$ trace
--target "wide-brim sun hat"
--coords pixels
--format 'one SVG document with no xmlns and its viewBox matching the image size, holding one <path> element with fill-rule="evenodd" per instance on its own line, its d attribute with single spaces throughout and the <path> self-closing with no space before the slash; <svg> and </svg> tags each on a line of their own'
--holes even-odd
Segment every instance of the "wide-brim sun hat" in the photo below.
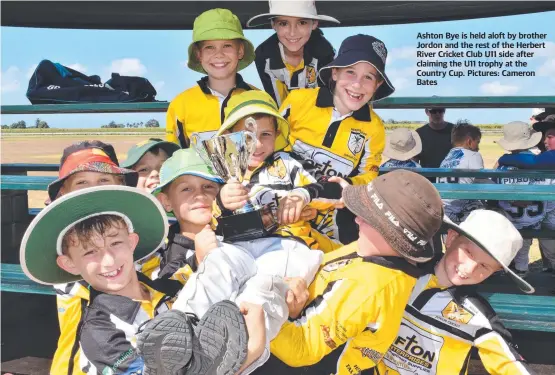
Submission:
<svg viewBox="0 0 555 375">
<path fill-rule="evenodd" d="M 426 262 L 432 259 L 434 255 L 434 251 L 431 240 L 442 224 L 444 215 L 443 203 L 438 191 L 428 179 L 416 173 L 406 170 L 396 170 L 377 177 L 367 185 L 348 186 L 343 189 L 342 195 L 346 207 L 357 216 L 358 216 L 380 233 L 392 248 L 405 258 L 420 263 Z"/>
<path fill-rule="evenodd" d="M 156 138 L 150 138 L 131 147 L 131 148 L 128 152 L 128 156 L 126 160 L 120 163 L 120 166 L 124 168 L 131 168 L 138 163 L 141 158 L 149 151 L 156 147 L 164 150 L 170 158 L 174 152 L 180 149 L 180 146 L 175 143 Z"/>
<path fill-rule="evenodd" d="M 512 271 L 509 267 L 510 264 L 522 246 L 523 240 L 519 232 L 509 220 L 501 214 L 491 210 L 479 209 L 471 212 L 470 214 L 461 224 L 457 225 L 446 217 L 444 219 L 444 226 L 448 229 L 452 229 L 467 238 L 479 247 L 502 266 L 504 270 L 520 289 L 526 293 L 534 293 L 535 289 L 527 282 Z"/>
<path fill-rule="evenodd" d="M 387 56 L 387 49 L 384 43 L 375 37 L 363 34 L 359 34 L 348 37 L 344 40 L 341 45 L 336 58 L 331 62 L 320 69 L 318 75 L 321 82 L 328 87 L 332 76 L 332 68 L 344 68 L 362 62 L 372 65 L 381 76 L 384 81 L 378 88 L 374 94 L 371 102 L 377 101 L 385 98 L 391 95 L 395 89 L 385 72 L 385 67 Z"/>
<path fill-rule="evenodd" d="M 60 168 L 58 179 L 49 184 L 47 189 L 50 201 L 54 201 L 58 197 L 60 190 L 67 178 L 76 173 L 81 172 L 96 172 L 123 176 L 125 185 L 135 187 L 138 181 L 138 173 L 129 169 L 119 167 L 102 149 L 96 148 L 85 148 L 73 152 L 66 157 Z"/>
<path fill-rule="evenodd" d="M 224 110 L 225 116 L 224 122 L 216 134 L 216 136 L 221 135 L 230 130 L 237 122 L 243 118 L 257 113 L 266 114 L 275 117 L 277 121 L 279 133 L 276 137 L 274 151 L 281 151 L 289 145 L 288 141 L 290 129 L 289 123 L 280 113 L 276 103 L 267 92 L 256 90 L 249 90 L 236 95 L 232 96 Z"/>
<path fill-rule="evenodd" d="M 190 69 L 203 74 L 207 74 L 197 57 L 195 51 L 195 44 L 202 41 L 217 40 L 242 40 L 244 47 L 244 56 L 238 63 L 238 72 L 251 64 L 255 58 L 255 49 L 252 43 L 245 37 L 238 17 L 228 10 L 218 8 L 209 10 L 201 14 L 195 19 L 193 29 L 193 41 L 188 48 L 188 58 L 187 65 Z"/>
<path fill-rule="evenodd" d="M 161 204 L 155 197 L 139 189 L 131 187 L 114 185 L 106 185 L 82 189 L 63 196 L 53 202 L 39 213 L 31 223 L 24 234 L 20 248 L 20 260 L 23 271 L 32 280 L 38 283 L 49 285 L 72 282 L 82 280 L 81 276 L 71 274 L 58 267 L 56 259 L 62 252 L 61 247 L 63 235 L 76 224 L 88 218 L 101 215 L 116 215 L 122 217 L 133 232 L 138 234 L 139 240 L 134 252 L 134 260 L 138 261 L 150 255 L 162 246 L 168 233 L 167 217 Z"/>
<path fill-rule="evenodd" d="M 255 27 L 270 24 L 272 19 L 280 16 L 284 16 L 315 20 L 335 23 L 339 24 L 340 22 L 335 18 L 330 16 L 317 14 L 315 1 L 273 1 L 269 0 L 269 12 L 257 15 L 249 19 L 246 24 L 247 27 Z"/>
<path fill-rule="evenodd" d="M 383 155 L 391 159 L 406 161 L 420 154 L 422 150 L 422 142 L 420 137 L 416 131 L 404 128 L 402 129 L 395 129 L 392 133 L 387 136 L 386 144 L 383 153 Z"/>
<path fill-rule="evenodd" d="M 537 145 L 541 140 L 542 136 L 542 132 L 534 132 L 532 128 L 527 123 L 520 121 L 514 121 L 505 125 L 503 138 L 494 141 L 507 151 L 522 150 L 527 150 Z"/>
</svg>

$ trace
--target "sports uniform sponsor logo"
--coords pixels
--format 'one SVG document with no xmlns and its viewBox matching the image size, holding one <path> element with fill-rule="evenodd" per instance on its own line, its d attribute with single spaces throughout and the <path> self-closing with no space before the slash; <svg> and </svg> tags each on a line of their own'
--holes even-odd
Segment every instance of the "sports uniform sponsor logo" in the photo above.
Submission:
<svg viewBox="0 0 555 375">
<path fill-rule="evenodd" d="M 306 77 L 307 85 L 314 85 L 316 82 L 316 71 L 314 67 L 310 65 L 309 65 L 307 66 L 306 67 Z"/>
<path fill-rule="evenodd" d="M 279 179 L 284 179 L 287 173 L 287 169 L 282 159 L 280 158 L 279 158 L 274 161 L 274 163 L 267 168 L 268 174 Z"/>
<path fill-rule="evenodd" d="M 354 347 L 355 350 L 359 350 L 360 351 L 362 356 L 367 358 L 371 360 L 376 363 L 380 361 L 383 355 L 383 354 L 373 349 L 368 348 L 364 347 Z"/>
<path fill-rule="evenodd" d="M 349 160 L 341 157 L 328 151 L 314 147 L 297 140 L 293 146 L 293 152 L 299 156 L 303 161 L 303 167 L 316 178 L 323 176 L 333 177 L 332 176 L 346 177 L 353 171 L 354 167 L 353 163 Z"/>
<path fill-rule="evenodd" d="M 361 152 L 363 148 L 365 139 L 365 134 L 358 130 L 351 130 L 348 141 L 348 149 L 350 150 L 353 155 L 355 155 Z"/>
<path fill-rule="evenodd" d="M 338 269 L 342 268 L 349 264 L 354 260 L 352 259 L 344 259 L 346 260 L 342 260 L 335 262 L 333 262 L 324 266 L 323 271 L 329 272 L 334 271 Z"/>
<path fill-rule="evenodd" d="M 416 327 L 410 326 L 403 322 L 401 326 L 397 337 L 384 357 L 384 361 L 386 365 L 404 375 L 413 374 L 436 374 L 439 354 L 444 342 L 442 336 L 437 336 Z"/>
<path fill-rule="evenodd" d="M 471 320 L 474 315 L 469 311 L 465 309 L 454 301 L 450 301 L 446 307 L 442 311 L 442 316 L 446 318 L 463 324 L 467 324 Z"/>
<path fill-rule="evenodd" d="M 337 345 L 334 340 L 330 337 L 330 329 L 328 326 L 324 325 L 320 325 L 321 330 L 323 335 L 325 344 L 332 349 L 334 349 L 338 346 Z"/>
</svg>

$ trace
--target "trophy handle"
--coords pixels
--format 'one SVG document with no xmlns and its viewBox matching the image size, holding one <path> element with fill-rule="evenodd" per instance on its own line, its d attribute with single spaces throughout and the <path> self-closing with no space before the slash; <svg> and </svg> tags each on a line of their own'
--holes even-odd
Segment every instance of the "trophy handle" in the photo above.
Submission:
<svg viewBox="0 0 555 375">
<path fill-rule="evenodd" d="M 191 134 L 190 139 L 190 144 L 191 146 L 197 153 L 205 163 L 206 164 L 214 169 L 215 169 L 211 159 L 208 154 L 199 134 L 195 132 Z"/>
<path fill-rule="evenodd" d="M 257 137 L 257 124 L 256 120 L 252 117 L 248 117 L 245 121 L 245 131 L 244 131 L 246 139 L 246 144 L 247 150 L 249 157 L 254 153 L 256 149 Z"/>
</svg>

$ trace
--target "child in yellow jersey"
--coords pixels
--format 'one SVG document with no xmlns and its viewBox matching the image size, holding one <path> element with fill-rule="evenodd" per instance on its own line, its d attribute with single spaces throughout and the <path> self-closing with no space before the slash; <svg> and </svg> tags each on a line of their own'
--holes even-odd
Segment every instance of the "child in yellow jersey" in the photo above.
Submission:
<svg viewBox="0 0 555 375">
<path fill-rule="evenodd" d="M 237 182 L 229 182 L 222 187 L 218 201 L 221 209 L 232 211 L 241 208 L 248 202 L 260 206 L 269 205 L 272 211 L 276 213 L 280 226 L 274 235 L 264 240 L 273 244 L 259 247 L 260 251 L 271 251 L 275 245 L 279 248 L 298 247 L 300 240 L 309 247 L 327 252 L 336 248 L 336 244 L 312 229 L 310 225 L 302 219 L 307 205 L 320 197 L 322 188 L 310 174 L 305 171 L 300 163 L 284 151 L 288 143 L 289 126 L 287 122 L 279 113 L 276 105 L 270 95 L 262 91 L 251 91 L 242 93 L 231 99 L 226 110 L 226 120 L 216 135 L 245 130 L 247 119 L 252 118 L 256 123 L 256 149 L 248 161 L 247 186 Z M 315 206 L 334 207 L 330 202 L 314 202 Z"/>
<path fill-rule="evenodd" d="M 282 115 L 290 122 L 289 149 L 293 157 L 301 161 L 305 169 L 317 179 L 335 177 L 341 178 L 354 185 L 366 184 L 377 176 L 385 143 L 385 130 L 381 119 L 372 109 L 370 103 L 384 98 L 392 94 L 394 89 L 385 73 L 387 50 L 383 42 L 371 36 L 358 34 L 344 40 L 334 61 L 319 70 L 319 78 L 325 86 L 318 89 L 301 89 L 291 92 L 280 108 Z M 312 224 L 319 232 L 343 244 L 351 242 L 357 238 L 352 216 L 345 210 L 334 211 L 333 209 L 319 212 Z M 336 192 L 338 199 L 341 190 L 337 187 Z"/>
<path fill-rule="evenodd" d="M 245 38 L 239 19 L 227 9 L 211 9 L 198 16 L 195 20 L 193 28 L 193 40 L 188 49 L 188 66 L 191 70 L 208 75 L 203 78 L 193 87 L 183 92 L 173 99 L 168 108 L 166 124 L 166 140 L 179 144 L 183 148 L 189 147 L 189 137 L 193 132 L 197 132 L 204 138 L 210 138 L 219 128 L 223 121 L 223 110 L 229 98 L 236 94 L 255 88 L 245 82 L 237 72 L 247 67 L 255 58 L 253 44 Z"/>
<path fill-rule="evenodd" d="M 334 49 L 318 27 L 320 21 L 339 23 L 335 18 L 323 15 L 318 15 L 314 1 L 285 1 L 269 1 L 269 13 L 261 14 L 251 18 L 246 24 L 253 27 L 270 23 L 276 33 L 257 47 L 255 63 L 265 91 L 269 93 L 279 106 L 285 99 L 291 90 L 301 88 L 316 88 L 321 84 L 317 79 L 318 70 L 333 60 L 335 53 Z"/>
<path fill-rule="evenodd" d="M 86 373 L 119 374 L 139 374 L 144 372 L 144 362 L 141 353 L 137 350 L 136 335 L 140 325 L 160 312 L 166 311 L 171 307 L 172 299 L 181 285 L 178 281 L 154 282 L 135 270 L 134 261 L 147 257 L 162 245 L 168 232 L 167 218 L 161 204 L 151 195 L 138 189 L 124 186 L 103 186 L 83 189 L 63 196 L 51 204 L 34 219 L 25 234 L 21 246 L 21 263 L 23 271 L 33 280 L 46 285 L 84 280 L 89 284 L 90 298 L 77 330 L 77 340 L 81 349 L 80 368 Z M 225 347 L 210 351 L 206 350 L 206 337 L 210 336 L 210 346 L 214 337 L 225 336 L 240 350 L 246 350 L 247 331 L 244 318 L 236 305 L 227 302 L 214 305 L 194 328 L 190 322 L 183 331 L 174 332 L 190 347 L 189 362 L 197 363 L 191 367 L 202 368 L 198 364 L 199 360 L 205 362 L 212 358 L 216 359 L 226 353 Z M 192 349 L 193 336 L 201 344 Z M 239 325 L 230 324 L 234 319 Z"/>
<path fill-rule="evenodd" d="M 323 263 L 309 289 L 308 303 L 299 311 L 289 311 L 296 318 L 284 324 L 280 332 L 271 344 L 271 352 L 276 357 L 261 369 L 261 374 L 326 374 L 351 375 L 375 367 L 385 354 L 393 341 L 400 325 L 404 309 L 420 271 L 413 263 L 428 261 L 434 254 L 428 243 L 442 224 L 443 206 L 439 193 L 426 178 L 407 170 L 397 170 L 378 177 L 368 185 L 348 186 L 343 190 L 344 203 L 356 216 L 359 232 L 359 240 L 325 255 Z"/>
<path fill-rule="evenodd" d="M 480 283 L 499 270 L 505 270 L 521 289 L 527 293 L 534 293 L 534 288 L 507 267 L 522 245 L 523 240 L 519 232 L 505 216 L 497 212 L 479 209 L 474 211 L 459 225 L 449 222 L 445 254 L 435 266 L 433 274 L 422 276 L 417 282 L 404 313 L 401 327 L 391 347 L 378 367 L 380 374 L 401 375 L 452 375 L 467 374 L 471 350 L 476 349 L 484 366 L 489 374 L 500 375 L 528 375 L 532 373 L 511 342 L 511 336 L 487 301 L 470 286 Z"/>
</svg>

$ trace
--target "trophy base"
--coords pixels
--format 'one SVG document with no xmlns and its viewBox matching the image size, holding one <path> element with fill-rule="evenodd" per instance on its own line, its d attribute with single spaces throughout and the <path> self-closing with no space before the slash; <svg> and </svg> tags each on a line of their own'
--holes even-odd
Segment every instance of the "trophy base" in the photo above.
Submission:
<svg viewBox="0 0 555 375">
<path fill-rule="evenodd" d="M 221 229 L 224 240 L 230 242 L 251 240 L 259 238 L 266 237 L 271 234 L 277 229 L 278 225 L 277 221 L 268 204 L 262 207 L 256 207 L 251 211 L 235 213 L 235 214 L 218 218 L 218 225 Z"/>
</svg>

